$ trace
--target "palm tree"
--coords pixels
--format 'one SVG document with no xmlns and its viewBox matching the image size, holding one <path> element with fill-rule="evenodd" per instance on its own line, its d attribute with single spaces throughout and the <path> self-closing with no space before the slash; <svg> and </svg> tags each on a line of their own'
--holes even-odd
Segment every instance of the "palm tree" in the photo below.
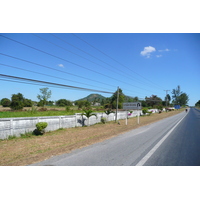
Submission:
<svg viewBox="0 0 200 200">
<path fill-rule="evenodd" d="M 109 114 L 114 113 L 116 113 L 110 109 L 107 110 L 103 112 L 107 115 L 107 121 L 108 119 Z"/>
<path fill-rule="evenodd" d="M 97 119 L 97 115 L 95 113 L 94 114 L 92 110 L 84 110 L 84 113 L 80 114 L 83 116 L 84 114 L 88 119 L 88 126 L 90 126 L 89 119 L 91 116 L 96 116 Z"/>
</svg>

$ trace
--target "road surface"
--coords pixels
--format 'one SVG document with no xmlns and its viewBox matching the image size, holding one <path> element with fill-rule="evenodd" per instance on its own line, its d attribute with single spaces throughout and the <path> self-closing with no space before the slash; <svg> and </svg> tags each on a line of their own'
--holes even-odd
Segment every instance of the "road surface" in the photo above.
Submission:
<svg viewBox="0 0 200 200">
<path fill-rule="evenodd" d="M 200 111 L 192 107 L 187 113 L 183 112 L 174 116 L 161 120 L 155 123 L 132 130 L 126 133 L 104 141 L 81 149 L 75 150 L 70 153 L 52 157 L 50 159 L 37 163 L 31 165 L 34 166 L 137 166 L 190 166 L 200 166 Z"/>
</svg>

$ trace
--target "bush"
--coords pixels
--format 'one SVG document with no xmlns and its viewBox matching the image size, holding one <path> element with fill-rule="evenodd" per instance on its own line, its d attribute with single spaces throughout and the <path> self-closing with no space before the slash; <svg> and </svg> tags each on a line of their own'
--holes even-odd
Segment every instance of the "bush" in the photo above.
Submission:
<svg viewBox="0 0 200 200">
<path fill-rule="evenodd" d="M 66 106 L 65 111 L 69 112 L 70 111 L 70 107 L 68 106 Z"/>
<path fill-rule="evenodd" d="M 142 112 L 145 116 L 147 112 L 148 114 L 148 109 L 147 108 L 143 108 L 142 111 Z"/>
<path fill-rule="evenodd" d="M 24 106 L 23 102 L 19 101 L 12 101 L 10 105 L 10 108 L 13 110 L 22 110 Z"/>
<path fill-rule="evenodd" d="M 66 106 L 72 106 L 72 102 L 68 100 L 64 99 L 59 99 L 56 103 L 57 106 L 65 107 Z"/>
<path fill-rule="evenodd" d="M 24 99 L 24 100 L 23 104 L 24 102 L 24 107 L 32 107 L 33 104 L 31 100 L 29 99 Z"/>
<path fill-rule="evenodd" d="M 35 135 L 43 135 L 45 132 L 45 128 L 47 127 L 48 123 L 44 122 L 40 122 L 36 124 L 36 128 L 38 128 L 34 131 Z"/>
<path fill-rule="evenodd" d="M 4 107 L 10 107 L 11 101 L 7 98 L 3 98 L 1 101 L 1 105 Z"/>
<path fill-rule="evenodd" d="M 101 121 L 104 125 L 106 122 L 106 118 L 103 118 L 102 116 Z"/>
<path fill-rule="evenodd" d="M 152 111 L 149 111 L 147 112 L 149 116 L 152 114 Z"/>
<path fill-rule="evenodd" d="M 23 95 L 20 93 L 16 94 L 13 94 L 11 98 L 11 104 L 10 105 L 11 109 L 16 110 L 22 110 L 24 106 L 24 102 L 23 104 L 24 99 Z"/>
</svg>

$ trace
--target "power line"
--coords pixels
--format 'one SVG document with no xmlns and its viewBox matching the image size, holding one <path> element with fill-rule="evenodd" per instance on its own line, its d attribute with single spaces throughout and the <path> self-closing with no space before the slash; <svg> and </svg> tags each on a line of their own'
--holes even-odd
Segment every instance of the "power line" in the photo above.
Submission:
<svg viewBox="0 0 200 200">
<path fill-rule="evenodd" d="M 104 68 L 120 75 L 123 75 L 119 73 L 118 72 L 119 71 L 124 74 L 125 74 L 126 78 L 127 76 L 128 78 L 143 84 L 148 84 L 136 78 L 132 79 L 134 78 L 129 74 L 125 73 L 122 69 L 121 71 L 119 68 L 117 72 L 116 69 L 115 67 L 100 59 L 85 51 L 79 48 L 63 39 L 53 34 L 51 34 L 51 35 L 65 43 L 71 46 L 88 55 L 92 57 L 109 66 L 115 69 L 113 70 L 112 70 L 104 66 L 98 64 L 98 63 L 91 61 L 91 60 L 84 57 L 78 54 L 68 50 L 67 49 L 56 44 L 48 40 L 34 34 L 35 36 L 48 42 L 69 52 L 73 54 L 89 61 L 95 64 Z"/>
<path fill-rule="evenodd" d="M 90 79 L 77 75 L 75 75 L 71 73 L 56 69 L 43 65 L 30 61 L 29 61 L 19 58 L 9 55 L 2 53 L 0 53 L 0 55 L 1 55 L 12 58 L 13 59 L 19 60 L 25 62 L 35 65 L 36 65 L 49 69 L 60 72 L 72 75 L 78 77 L 80 77 L 84 79 L 94 81 L 105 85 L 105 83 L 98 81 L 97 81 Z M 44 75 L 46 76 L 50 76 L 53 77 L 55 76 L 48 75 L 38 72 L 34 72 L 30 70 L 22 69 L 21 68 L 8 65 L 4 64 L 0 64 L 8 67 L 9 67 L 18 69 L 31 72 Z M 117 87 L 114 86 L 106 83 L 107 86 L 111 86 L 115 88 Z M 128 91 L 132 93 L 134 92 L 135 93 L 134 91 L 126 89 L 126 91 Z M 143 93 L 140 92 L 136 92 L 141 94 Z M 60 78 L 58 79 L 62 79 L 64 78 Z M 86 84 L 84 85 L 88 85 L 90 84 Z M 65 79 L 63 80 L 68 80 L 66 79 Z M 72 82 L 77 82 L 75 81 L 74 81 Z M 82 83 L 80 84 L 85 84 L 83 83 Z M 100 88 L 102 88 L 101 86 Z"/>
<path fill-rule="evenodd" d="M 93 86 L 93 85 L 83 83 L 76 81 L 75 81 L 68 79 L 63 78 L 50 75 L 45 74 L 40 72 L 36 72 L 31 70 L 24 69 L 17 67 L 5 64 L 1 63 L 0 64 L 0 65 L 12 68 L 21 70 L 33 73 L 38 74 L 40 74 L 46 76 L 55 78 L 63 80 L 65 80 L 77 83 L 86 85 Z M 103 89 L 105 89 L 104 87 Z"/>
<path fill-rule="evenodd" d="M 13 41 L 22 45 L 30 48 L 43 53 L 56 58 L 64 61 L 77 66 L 90 71 L 106 77 L 110 78 L 114 80 L 117 80 L 118 82 L 118 80 L 114 78 L 101 73 L 96 71 L 83 66 L 70 61 L 54 55 L 49 53 L 42 50 L 40 50 L 36 48 L 31 46 L 18 41 L 2 35 L 0 35 L 0 36 L 12 41 Z"/>
<path fill-rule="evenodd" d="M 1 55 L 5 56 L 18 60 L 29 63 L 35 65 L 41 66 L 41 67 L 49 69 L 63 73 L 71 75 L 77 77 L 87 80 L 103 84 L 104 86 L 105 84 L 105 83 L 95 80 L 91 79 L 78 75 L 72 74 L 72 73 L 57 69 L 55 69 L 51 67 L 45 65 L 39 64 L 34 62 L 19 58 L 9 55 L 2 53 L 0 53 Z M 108 84 L 105 85 L 113 87 L 117 88 L 116 87 L 116 86 Z M 81 84 L 83 84 L 82 82 Z"/>
<path fill-rule="evenodd" d="M 81 67 L 90 71 L 92 71 L 96 73 L 112 79 L 118 81 L 120 80 L 114 78 L 103 74 L 87 68 L 80 65 L 67 60 L 54 55 L 38 49 L 29 45 L 23 43 L 7 37 L 5 36 L 0 35 L 1 36 L 7 39 L 15 42 L 30 48 L 43 53 L 49 55 L 58 59 L 60 59 L 72 64 L 77 66 Z M 149 91 L 151 90 L 147 90 L 136 86 L 129 83 L 123 82 L 125 81 L 119 81 L 121 82 L 126 84 L 130 86 L 131 84 L 134 88 L 135 87 L 139 88 L 143 90 Z"/>
<path fill-rule="evenodd" d="M 54 55 L 38 49 L 29 45 L 23 43 L 7 37 L 5 36 L 0 35 L 1 36 L 6 38 L 7 39 L 15 42 L 30 48 L 43 53 L 51 56 L 65 61 L 78 66 L 86 69 L 90 71 L 92 71 L 96 73 L 112 79 L 118 81 L 120 80 L 117 79 L 103 74 L 87 68 L 80 65 L 67 60 Z M 123 82 L 125 81 L 119 81 L 123 83 L 124 83 L 128 85 L 133 85 L 131 86 L 136 87 L 143 90 L 149 91 L 149 90 L 141 88 L 141 87 L 136 86 L 129 83 Z"/>
<path fill-rule="evenodd" d="M 43 81 L 32 79 L 20 77 L 8 75 L 2 74 L 0 74 L 1 77 L 9 78 L 10 79 L 14 79 L 26 81 L 40 83 L 44 84 L 53 85 L 57 86 L 62 87 L 73 89 L 77 89 L 81 90 L 90 91 L 96 92 L 105 93 L 113 94 L 113 92 L 104 91 L 91 89 L 89 88 L 78 87 L 74 86 L 61 84 L 50 82 Z"/>
<path fill-rule="evenodd" d="M 121 63 L 105 53 L 89 43 L 78 36 L 76 34 L 72 33 L 71 34 L 77 38 L 93 48 L 109 58 L 116 62 L 122 66 L 128 69 L 139 76 L 148 81 L 154 84 L 155 85 L 157 85 L 157 87 L 161 88 L 159 85 L 144 77 L 138 73 L 134 71 L 128 67 Z"/>
</svg>

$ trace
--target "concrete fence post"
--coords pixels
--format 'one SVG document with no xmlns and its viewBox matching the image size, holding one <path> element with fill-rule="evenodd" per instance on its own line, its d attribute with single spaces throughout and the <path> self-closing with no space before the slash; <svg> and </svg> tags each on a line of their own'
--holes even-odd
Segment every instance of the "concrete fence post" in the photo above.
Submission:
<svg viewBox="0 0 200 200">
<path fill-rule="evenodd" d="M 75 127 L 77 127 L 77 113 L 75 113 Z"/>
<path fill-rule="evenodd" d="M 59 128 L 61 128 L 61 117 L 59 117 Z"/>
<path fill-rule="evenodd" d="M 10 122 L 10 134 L 13 135 L 13 119 L 11 119 Z"/>
</svg>

